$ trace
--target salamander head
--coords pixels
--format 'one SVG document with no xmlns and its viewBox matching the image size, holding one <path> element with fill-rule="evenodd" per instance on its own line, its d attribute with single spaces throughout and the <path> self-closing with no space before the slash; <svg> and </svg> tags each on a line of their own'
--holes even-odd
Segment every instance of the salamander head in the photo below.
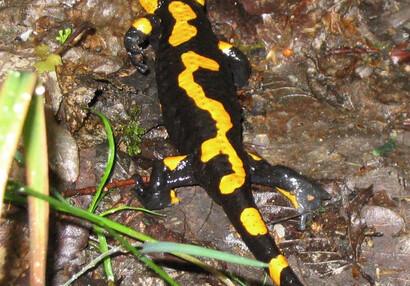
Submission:
<svg viewBox="0 0 410 286">
<path fill-rule="evenodd" d="M 165 2 L 167 2 L 167 0 L 139 0 L 139 2 L 140 4 L 147 13 L 151 14 L 155 13 L 156 10 L 161 7 L 161 5 Z M 205 0 L 196 0 L 196 2 L 203 6 L 205 5 Z"/>
</svg>

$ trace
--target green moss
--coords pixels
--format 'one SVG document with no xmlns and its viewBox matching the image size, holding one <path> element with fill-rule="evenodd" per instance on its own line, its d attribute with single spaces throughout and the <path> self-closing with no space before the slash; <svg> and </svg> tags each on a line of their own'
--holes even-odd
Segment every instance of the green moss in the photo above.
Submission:
<svg viewBox="0 0 410 286">
<path fill-rule="evenodd" d="M 136 155 L 141 153 L 141 150 L 138 144 L 142 141 L 141 137 L 147 132 L 144 128 L 142 128 L 137 120 L 139 111 L 137 106 L 131 109 L 129 121 L 126 124 L 117 126 L 116 130 L 122 135 L 122 141 L 126 145 L 127 149 L 127 153 L 131 156 Z"/>
</svg>

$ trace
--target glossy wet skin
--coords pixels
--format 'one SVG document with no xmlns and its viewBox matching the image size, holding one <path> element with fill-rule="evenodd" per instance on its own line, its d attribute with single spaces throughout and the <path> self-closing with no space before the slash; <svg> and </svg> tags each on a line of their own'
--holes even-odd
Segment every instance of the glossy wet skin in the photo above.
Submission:
<svg viewBox="0 0 410 286">
<path fill-rule="evenodd" d="M 139 1 L 149 15 L 134 22 L 125 38 L 125 44 L 132 62 L 142 72 L 146 71 L 144 64 L 134 58 L 143 53 L 139 46 L 148 41 L 153 45 L 156 53 L 156 61 L 155 65 L 158 91 L 163 113 L 164 123 L 171 139 L 182 155 L 165 159 L 154 166 L 149 184 L 144 184 L 139 176 L 135 176 L 137 185 L 135 190 L 141 202 L 146 206 L 153 209 L 165 207 L 178 200 L 171 191 L 174 187 L 198 184 L 203 187 L 215 202 L 221 204 L 230 220 L 256 258 L 269 263 L 268 274 L 277 285 L 302 285 L 275 244 L 254 202 L 250 186 L 251 182 L 276 187 L 288 198 L 299 211 L 310 210 L 318 207 L 322 198 L 327 198 L 326 192 L 293 170 L 283 166 L 272 166 L 267 161 L 246 152 L 242 147 L 241 110 L 236 93 L 236 86 L 240 86 L 250 74 L 249 62 L 243 54 L 229 44 L 218 41 L 205 15 L 202 1 L 181 0 L 177 1 Z M 302 218 L 302 229 L 306 219 L 305 214 Z"/>
</svg>

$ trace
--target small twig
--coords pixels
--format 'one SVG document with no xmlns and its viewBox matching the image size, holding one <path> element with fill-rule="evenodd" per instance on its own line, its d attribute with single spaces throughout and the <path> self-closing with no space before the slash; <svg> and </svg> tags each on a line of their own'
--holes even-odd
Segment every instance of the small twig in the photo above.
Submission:
<svg viewBox="0 0 410 286">
<path fill-rule="evenodd" d="M 64 197 L 71 197 L 83 195 L 91 195 L 95 194 L 96 190 L 96 186 L 91 186 L 93 187 L 88 187 L 80 189 L 72 189 L 64 191 L 60 194 Z M 109 189 L 122 187 L 126 186 L 130 186 L 135 184 L 135 180 L 133 179 L 128 179 L 126 180 L 114 180 L 106 185 L 103 190 L 103 192 L 107 192 Z M 147 182 L 149 181 L 149 177 L 143 177 L 143 182 Z"/>
<path fill-rule="evenodd" d="M 393 114 L 393 116 L 389 118 L 388 122 L 390 122 L 383 128 L 382 132 L 384 132 L 392 127 L 397 121 L 402 114 L 405 113 L 408 108 L 409 104 L 410 103 L 406 103 L 400 108 L 399 109 L 396 113 L 397 114 Z"/>
<path fill-rule="evenodd" d="M 346 49 L 337 49 L 324 51 L 326 56 L 330 55 L 334 55 L 352 53 L 356 54 L 365 53 L 376 53 L 376 54 L 380 53 L 380 50 L 378 49 L 359 48 L 358 48 L 350 48 Z"/>
<path fill-rule="evenodd" d="M 302 97 L 309 98 L 315 101 L 317 101 L 317 99 L 310 95 L 306 93 L 292 93 L 294 94 L 289 94 L 282 96 L 278 99 L 278 103 L 285 99 L 297 97 Z"/>
<path fill-rule="evenodd" d="M 335 8 L 335 7 L 341 4 L 347 0 L 342 0 L 336 3 L 328 9 L 326 10 L 331 11 Z"/>
<path fill-rule="evenodd" d="M 89 22 L 86 21 L 77 29 L 70 35 L 66 42 L 62 44 L 59 48 L 56 49 L 54 53 L 59 55 L 61 56 L 67 49 L 72 47 L 75 45 L 76 41 L 75 41 L 78 37 L 80 35 L 86 31 L 87 31 L 93 28 L 93 25 Z"/>
</svg>

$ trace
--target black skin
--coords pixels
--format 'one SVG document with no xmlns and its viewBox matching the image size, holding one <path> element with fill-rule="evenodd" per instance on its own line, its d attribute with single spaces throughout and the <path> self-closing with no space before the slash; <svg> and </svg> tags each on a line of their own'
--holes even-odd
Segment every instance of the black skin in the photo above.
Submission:
<svg viewBox="0 0 410 286">
<path fill-rule="evenodd" d="M 170 190 L 176 187 L 195 185 L 201 185 L 216 203 L 220 204 L 248 247 L 257 259 L 267 262 L 281 253 L 269 233 L 265 235 L 252 236 L 245 229 L 239 219 L 241 211 L 248 207 L 256 207 L 250 187 L 251 183 L 280 188 L 290 192 L 296 196 L 299 206 L 298 210 L 301 215 L 300 229 L 304 228 L 311 212 L 318 209 L 322 200 L 331 198 L 328 193 L 292 169 L 280 165 L 272 166 L 265 160 L 254 160 L 242 147 L 241 108 L 237 98 L 236 89 L 245 85 L 250 74 L 250 65 L 245 55 L 235 48 L 231 49 L 229 53 L 223 53 L 217 48 L 218 41 L 204 12 L 203 7 L 193 1 L 179 0 L 190 6 L 197 16 L 194 20 L 190 20 L 189 24 L 197 27 L 197 35 L 182 45 L 174 47 L 167 42 L 175 22 L 167 8 L 170 1 L 165 1 L 155 14 L 146 16 L 153 28 L 151 34 L 147 35 L 131 26 L 125 37 L 125 46 L 132 62 L 140 73 L 148 73 L 148 68 L 141 59 L 144 47 L 148 44 L 152 45 L 156 53 L 155 68 L 159 98 L 162 106 L 163 117 L 169 136 L 181 154 L 187 155 L 174 170 L 170 170 L 162 161 L 155 163 L 152 170 L 150 182 L 145 184 L 137 173 L 134 177 L 136 184 L 135 191 L 141 203 L 149 209 L 160 209 L 171 205 Z M 230 117 L 233 127 L 225 134 L 241 160 L 246 174 L 245 183 L 232 194 L 222 196 L 218 186 L 220 178 L 233 172 L 227 156 L 223 154 L 216 156 L 207 162 L 201 162 L 201 143 L 214 137 L 217 131 L 215 122 L 207 111 L 198 108 L 178 84 L 177 76 L 185 69 L 181 61 L 181 55 L 189 50 L 198 54 L 216 61 L 220 67 L 218 71 L 199 69 L 194 74 L 195 81 L 203 88 L 206 96 L 222 103 Z M 285 267 L 281 273 L 281 285 L 303 285 L 290 267 Z"/>
</svg>

